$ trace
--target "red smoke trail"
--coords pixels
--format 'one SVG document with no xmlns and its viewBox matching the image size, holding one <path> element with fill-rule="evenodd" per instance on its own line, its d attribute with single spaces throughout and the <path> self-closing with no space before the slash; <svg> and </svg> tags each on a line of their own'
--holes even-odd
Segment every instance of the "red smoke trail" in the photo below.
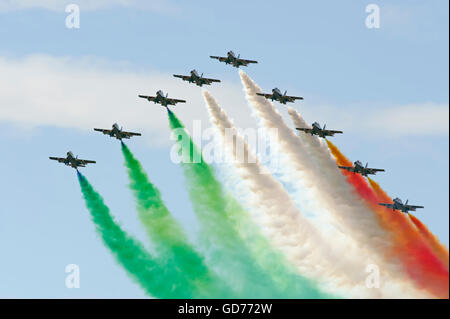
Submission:
<svg viewBox="0 0 450 319">
<path fill-rule="evenodd" d="M 437 256 L 440 260 L 446 267 L 448 270 L 449 264 L 449 253 L 447 248 L 441 244 L 436 236 L 429 231 L 427 227 L 417 218 L 409 213 L 409 220 L 414 224 L 415 228 Z M 380 202 L 392 202 L 391 197 L 381 188 L 379 184 L 372 180 L 373 179 L 368 178 L 371 187 Z M 401 214 L 405 220 L 408 219 L 407 215 Z"/>
<path fill-rule="evenodd" d="M 386 193 L 377 184 L 369 178 L 370 186 L 367 182 L 361 175 L 346 171 L 342 171 L 348 181 L 355 189 L 358 194 L 364 199 L 366 203 L 377 216 L 381 226 L 388 231 L 392 236 L 394 246 L 393 251 L 398 254 L 407 272 L 420 288 L 424 288 L 439 298 L 449 298 L 449 273 L 448 269 L 434 253 L 428 244 L 423 239 L 421 235 L 405 214 L 394 211 L 378 205 L 379 202 L 390 202 L 392 201 Z M 333 143 L 326 141 L 331 152 L 336 159 L 338 165 L 345 166 L 353 166 L 352 162 L 345 157 Z"/>
<path fill-rule="evenodd" d="M 409 213 L 409 217 L 425 240 L 448 269 L 449 265 L 449 251 L 445 246 L 441 244 L 438 238 L 433 234 L 431 232 L 420 220 Z"/>
</svg>

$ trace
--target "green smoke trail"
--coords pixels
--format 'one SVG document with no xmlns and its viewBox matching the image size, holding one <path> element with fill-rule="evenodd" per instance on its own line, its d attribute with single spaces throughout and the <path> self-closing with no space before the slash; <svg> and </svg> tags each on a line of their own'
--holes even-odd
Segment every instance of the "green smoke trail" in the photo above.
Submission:
<svg viewBox="0 0 450 319">
<path fill-rule="evenodd" d="M 177 271 L 179 275 L 186 277 L 189 283 L 185 288 L 191 290 L 193 298 L 230 298 L 234 297 L 229 287 L 217 277 L 215 273 L 208 269 L 203 258 L 189 243 L 184 231 L 170 213 L 163 201 L 159 191 L 150 181 L 140 162 L 136 159 L 127 146 L 123 142 L 121 146 L 130 181 L 130 187 L 136 200 L 139 219 L 144 226 L 148 235 L 154 244 L 159 258 L 164 260 L 168 267 Z"/>
<path fill-rule="evenodd" d="M 255 259 L 261 267 L 272 279 L 280 291 L 283 298 L 296 298 L 319 299 L 329 299 L 340 298 L 335 295 L 323 292 L 314 282 L 300 275 L 293 265 L 291 265 L 281 253 L 274 248 L 267 238 L 262 235 L 258 228 L 253 222 L 248 214 L 243 214 L 241 205 L 231 196 L 228 203 L 236 208 L 230 210 L 230 214 L 236 222 L 235 226 L 238 230 L 245 242 L 249 243 L 248 247 Z"/>
<path fill-rule="evenodd" d="M 194 209 L 200 220 L 204 237 L 204 241 L 215 245 L 210 252 L 212 263 L 221 265 L 227 269 L 228 273 L 223 274 L 240 292 L 244 297 L 258 298 L 262 297 L 269 298 L 320 298 L 329 297 L 323 294 L 307 280 L 295 274 L 293 270 L 283 264 L 281 256 L 272 250 L 269 243 L 260 236 L 256 236 L 256 231 L 251 231 L 252 248 L 247 245 L 238 230 L 239 224 L 245 221 L 242 217 L 247 214 L 233 198 L 225 193 L 221 185 L 216 178 L 213 169 L 203 161 L 201 154 L 177 117 L 169 110 L 168 114 L 171 129 L 178 137 L 179 152 L 183 155 L 182 166 L 189 185 L 189 192 Z M 249 223 L 245 223 L 247 227 L 253 227 Z"/>
<path fill-rule="evenodd" d="M 191 297 L 189 293 L 185 288 L 186 283 L 163 264 L 158 263 L 137 240 L 127 234 L 114 220 L 110 213 L 109 209 L 105 204 L 102 197 L 98 194 L 81 173 L 77 172 L 78 179 L 80 184 L 81 190 L 92 219 L 98 232 L 102 238 L 104 243 L 113 254 L 116 259 L 126 270 L 130 277 L 139 284 L 150 295 L 160 298 L 187 298 Z"/>
</svg>

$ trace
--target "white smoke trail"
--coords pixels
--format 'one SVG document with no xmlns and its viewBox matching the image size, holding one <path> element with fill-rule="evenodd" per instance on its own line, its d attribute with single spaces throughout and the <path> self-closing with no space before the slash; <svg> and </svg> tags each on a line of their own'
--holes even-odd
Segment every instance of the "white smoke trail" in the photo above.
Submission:
<svg viewBox="0 0 450 319">
<path fill-rule="evenodd" d="M 352 193 L 351 188 L 347 186 L 346 195 L 349 200 L 343 201 L 342 200 L 333 198 L 332 194 L 336 191 L 329 186 L 329 177 L 321 172 L 322 168 L 310 157 L 307 147 L 297 135 L 284 122 L 281 115 L 274 107 L 272 103 L 263 97 L 257 95 L 261 90 L 244 72 L 240 71 L 241 78 L 246 92 L 247 99 L 259 118 L 262 126 L 270 128 L 274 127 L 278 128 L 279 142 L 280 151 L 286 156 L 280 160 L 284 161 L 280 167 L 285 179 L 290 180 L 293 185 L 300 189 L 308 189 L 310 197 L 314 198 L 321 205 L 323 210 L 327 211 L 330 210 L 339 212 L 339 214 L 346 214 L 342 218 L 347 218 L 347 215 L 358 216 L 358 219 L 352 218 L 351 220 L 356 223 L 354 228 L 359 228 L 369 239 L 378 241 L 386 250 L 391 243 L 387 240 L 386 232 L 380 228 L 374 216 L 365 206 L 362 200 Z M 339 186 L 346 188 L 346 182 Z M 340 201 L 336 204 L 336 199 Z"/>
<path fill-rule="evenodd" d="M 327 178 L 328 184 L 327 190 L 335 201 L 334 205 L 339 205 L 339 201 L 347 201 L 349 206 L 353 203 L 355 195 L 350 186 L 346 181 L 344 175 L 342 175 L 326 144 L 319 138 L 310 134 L 301 133 L 299 137 L 305 144 L 309 153 L 313 159 L 321 168 L 321 172 Z M 344 232 L 352 235 L 360 243 L 366 239 L 364 234 L 358 226 L 358 221 L 366 217 L 356 210 L 345 211 L 343 215 L 335 210 L 330 210 L 331 213 L 330 220 L 339 226 Z M 311 127 L 298 112 L 292 108 L 288 106 L 288 113 L 296 127 L 309 128 Z M 389 264 L 389 269 L 393 276 L 406 280 L 406 275 L 399 263 Z M 415 291 L 416 289 L 411 282 L 409 290 Z M 425 297 L 430 297 L 427 293 L 423 292 Z M 352 212 L 358 213 L 352 216 Z M 372 246 L 363 244 L 360 246 Z"/>
<path fill-rule="evenodd" d="M 382 243 L 374 238 L 373 234 L 367 232 L 367 228 L 371 228 L 374 232 L 380 228 L 373 214 L 356 195 L 350 185 L 346 182 L 345 177 L 339 170 L 327 147 L 318 137 L 307 134 L 300 134 L 299 138 L 306 146 L 305 150 L 309 153 L 316 164 L 320 169 L 317 174 L 317 178 L 321 183 L 323 191 L 328 194 L 327 199 L 323 204 L 331 207 L 348 207 L 348 209 L 329 209 L 330 216 L 334 223 L 338 224 L 340 229 L 354 237 L 362 246 L 365 243 L 379 252 L 388 247 L 390 243 L 390 237 L 386 234 L 379 235 L 384 237 Z M 299 113 L 292 108 L 288 108 L 288 112 L 296 127 L 310 127 Z"/>
<path fill-rule="evenodd" d="M 317 178 L 323 187 L 323 191 L 327 193 L 327 200 L 322 203 L 328 206 L 332 209 L 326 210 L 331 214 L 330 219 L 342 229 L 345 233 L 349 233 L 359 241 L 366 241 L 368 237 L 372 240 L 373 236 L 366 232 L 366 228 L 360 225 L 365 225 L 371 228 L 379 229 L 378 223 L 372 214 L 354 192 L 350 185 L 346 182 L 345 177 L 340 171 L 326 145 L 317 136 L 301 133 L 299 138 L 305 147 L 304 150 L 308 153 L 315 164 L 316 171 L 318 172 Z M 288 106 L 288 112 L 296 127 L 311 127 L 297 111 Z M 353 208 L 344 210 L 333 209 L 333 207 L 341 207 L 341 206 Z M 386 236 L 384 240 L 384 247 L 388 247 L 389 243 L 386 241 L 390 238 Z M 316 169 L 320 167 L 320 172 Z"/>
<path fill-rule="evenodd" d="M 389 280 L 390 289 L 394 290 L 402 296 L 407 295 L 417 296 L 421 293 L 407 283 L 399 262 L 388 262 L 382 258 L 389 250 L 391 243 L 387 234 L 379 226 L 373 214 L 350 189 L 340 173 L 328 176 L 328 171 L 323 171 L 322 163 L 317 163 L 311 158 L 307 147 L 284 122 L 280 114 L 275 109 L 272 103 L 263 97 L 257 95 L 261 90 L 244 72 L 240 71 L 240 75 L 246 92 L 247 98 L 257 115 L 261 120 L 261 125 L 267 128 L 278 128 L 279 142 L 280 151 L 285 155 L 284 161 L 281 165 L 283 176 L 299 189 L 306 188 L 310 190 L 310 194 L 322 207 L 324 212 L 330 214 L 332 219 L 338 219 L 337 228 L 341 230 L 344 225 L 344 231 L 340 233 L 339 238 L 333 238 L 333 240 L 356 244 L 361 252 L 369 251 L 375 253 L 370 255 L 366 253 L 359 256 L 362 260 L 369 257 L 381 266 Z M 334 178 L 337 182 L 330 183 L 329 178 Z M 337 169 L 334 162 L 334 168 L 335 174 Z M 306 123 L 297 123 L 301 126 Z M 392 277 L 398 278 L 397 282 Z M 332 166 L 328 165 L 327 170 Z"/>
<path fill-rule="evenodd" d="M 334 241 L 326 241 L 316 230 L 300 213 L 292 200 L 279 182 L 268 173 L 265 167 L 260 164 L 258 160 L 245 142 L 238 134 L 236 129 L 225 113 L 209 93 L 204 91 L 205 100 L 213 122 L 222 136 L 222 141 L 230 152 L 236 157 L 236 149 L 240 146 L 243 150 L 245 160 L 237 159 L 234 163 L 240 175 L 246 183 L 253 195 L 250 200 L 254 207 L 258 207 L 261 216 L 256 218 L 264 231 L 279 249 L 283 251 L 292 263 L 296 265 L 300 273 L 311 276 L 334 291 L 344 292 L 354 297 L 395 297 L 390 292 L 386 293 L 384 289 L 379 291 L 366 288 L 365 279 L 367 275 L 364 271 L 368 261 L 363 259 L 360 252 L 352 249 L 351 245 L 337 249 Z M 345 248 L 345 257 L 342 255 Z"/>
</svg>

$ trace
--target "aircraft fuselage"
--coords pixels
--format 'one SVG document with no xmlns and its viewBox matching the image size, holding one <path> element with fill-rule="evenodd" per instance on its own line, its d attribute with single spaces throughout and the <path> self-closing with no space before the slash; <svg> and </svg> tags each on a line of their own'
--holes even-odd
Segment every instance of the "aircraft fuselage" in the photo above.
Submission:
<svg viewBox="0 0 450 319">
<path fill-rule="evenodd" d="M 73 154 L 72 152 L 67 152 L 67 157 L 65 161 L 64 162 L 65 165 L 70 166 L 75 169 L 77 169 L 79 167 L 83 167 L 83 165 L 79 165 L 76 158 Z"/>
<path fill-rule="evenodd" d="M 407 209 L 409 208 L 404 204 L 403 204 L 402 200 L 398 198 L 395 198 L 393 201 L 393 209 L 395 210 L 399 210 L 405 213 L 408 213 L 410 209 Z M 411 209 L 412 210 L 414 211 L 416 209 Z"/>
<path fill-rule="evenodd" d="M 154 100 L 155 105 L 156 104 L 158 103 L 166 107 L 167 107 L 169 103 L 168 102 L 167 98 L 165 97 L 163 92 L 162 91 L 158 91 Z"/>
<path fill-rule="evenodd" d="M 280 103 L 282 104 L 286 104 L 288 100 L 289 99 L 285 98 L 286 93 L 284 94 L 277 88 L 273 89 L 272 90 L 272 96 L 271 101 L 276 100 Z"/>
<path fill-rule="evenodd" d="M 366 176 L 368 175 L 366 170 L 362 163 L 358 161 L 357 160 L 354 164 L 354 171 L 355 173 L 359 173 L 364 176 Z"/>
<path fill-rule="evenodd" d="M 323 130 L 318 123 L 313 123 L 312 128 L 311 135 L 317 135 L 323 138 L 327 137 L 326 136 L 323 131 Z"/>
<path fill-rule="evenodd" d="M 240 59 L 235 56 L 234 52 L 230 51 L 227 54 L 227 60 L 224 62 L 227 64 L 231 64 L 235 67 L 239 68 L 242 64 L 243 65 L 245 64 L 241 62 L 238 60 Z"/>
<path fill-rule="evenodd" d="M 119 138 L 120 136 L 121 131 L 117 124 L 114 124 L 112 127 L 111 133 L 109 134 L 111 137 L 115 137 Z"/>
<path fill-rule="evenodd" d="M 201 87 L 202 85 L 206 83 L 206 82 L 202 80 L 202 76 L 197 73 L 196 70 L 193 70 L 189 73 L 191 73 L 190 80 L 189 78 L 189 83 L 194 83 L 199 86 Z"/>
</svg>

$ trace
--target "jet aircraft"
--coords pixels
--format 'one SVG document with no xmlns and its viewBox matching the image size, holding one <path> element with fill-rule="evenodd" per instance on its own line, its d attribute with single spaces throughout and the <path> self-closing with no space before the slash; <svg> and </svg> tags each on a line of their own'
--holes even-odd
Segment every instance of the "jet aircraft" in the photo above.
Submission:
<svg viewBox="0 0 450 319">
<path fill-rule="evenodd" d="M 355 165 L 350 167 L 344 166 L 337 166 L 341 169 L 342 169 L 346 170 L 350 172 L 357 173 L 361 174 L 363 176 L 374 175 L 377 173 L 375 172 L 380 172 L 385 171 L 384 169 L 370 168 L 368 168 L 368 162 L 364 167 L 363 164 L 359 161 L 355 161 L 354 164 Z"/>
<path fill-rule="evenodd" d="M 303 100 L 303 97 L 292 96 L 288 96 L 286 91 L 285 90 L 284 95 L 278 88 L 274 88 L 273 90 L 272 88 L 272 94 L 262 93 L 256 93 L 257 95 L 265 97 L 267 99 L 271 99 L 272 101 L 276 100 L 282 104 L 286 104 L 288 102 L 295 102 L 295 100 Z"/>
<path fill-rule="evenodd" d="M 77 155 L 76 158 L 70 150 L 68 153 L 67 151 L 67 155 L 65 158 L 55 157 L 49 157 L 49 159 L 58 161 L 59 162 L 78 170 L 78 167 L 85 167 L 87 164 L 96 163 L 96 161 L 79 159 L 78 159 Z"/>
<path fill-rule="evenodd" d="M 128 139 L 133 136 L 141 136 L 141 133 L 138 133 L 123 131 L 123 128 L 120 128 L 118 124 L 116 123 L 112 125 L 112 129 L 104 129 L 94 128 L 95 131 L 101 132 L 106 135 L 109 135 L 110 137 L 114 137 L 119 140 L 126 139 Z"/>
<path fill-rule="evenodd" d="M 169 104 L 170 105 L 175 105 L 178 103 L 186 103 L 186 101 L 184 100 L 169 98 L 167 93 L 165 96 L 163 92 L 164 91 L 160 90 L 156 92 L 156 96 L 137 95 L 141 98 L 147 99 L 149 101 L 153 101 L 156 105 L 157 103 L 167 108 Z"/>
<path fill-rule="evenodd" d="M 323 128 L 321 128 L 319 123 L 318 122 L 314 122 L 312 125 L 312 128 L 296 128 L 297 130 L 302 131 L 306 133 L 308 133 L 312 135 L 316 135 L 320 137 L 325 138 L 328 136 L 334 136 L 334 134 L 339 134 L 343 133 L 342 131 L 332 130 L 326 130 L 326 125 L 323 126 Z"/>
<path fill-rule="evenodd" d="M 258 63 L 257 61 L 253 60 L 251 60 L 241 59 L 239 54 L 237 57 L 233 51 L 228 51 L 226 57 L 214 56 L 210 56 L 210 58 L 219 60 L 221 62 L 232 65 L 234 67 L 238 68 L 241 66 L 248 66 L 248 64 L 253 63 Z"/>
<path fill-rule="evenodd" d="M 416 209 L 420 208 L 424 208 L 424 206 L 422 206 L 408 205 L 408 199 L 404 204 L 400 198 L 395 198 L 394 200 L 393 198 L 393 203 L 379 203 L 379 205 L 384 206 L 388 208 L 392 208 L 392 210 L 399 210 L 407 214 L 410 212 L 408 211 L 416 211 Z"/>
<path fill-rule="evenodd" d="M 190 75 L 180 75 L 174 74 L 173 76 L 181 79 L 190 83 L 194 83 L 198 86 L 202 87 L 202 85 L 209 85 L 213 82 L 221 82 L 220 80 L 216 79 L 207 78 L 203 77 L 203 72 L 200 76 L 197 71 L 195 69 L 190 71 Z"/>
</svg>

